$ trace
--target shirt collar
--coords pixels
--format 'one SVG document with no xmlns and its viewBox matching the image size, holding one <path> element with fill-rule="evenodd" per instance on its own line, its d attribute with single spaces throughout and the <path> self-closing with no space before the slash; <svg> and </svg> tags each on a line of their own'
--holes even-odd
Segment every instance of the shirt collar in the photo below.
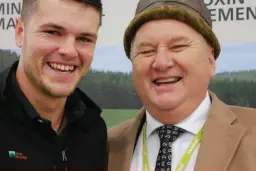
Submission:
<svg viewBox="0 0 256 171">
<path fill-rule="evenodd" d="M 29 101 L 23 93 L 18 84 L 18 82 L 16 76 L 16 70 L 18 66 L 18 62 L 17 61 L 14 65 L 14 66 L 11 70 L 11 84 L 14 92 L 17 98 L 22 105 L 24 105 L 24 109 L 26 114 L 29 118 L 33 120 L 33 119 L 37 119 L 39 116 L 39 114 L 37 112 L 30 103 Z"/>
<path fill-rule="evenodd" d="M 204 99 L 201 103 L 187 118 L 180 122 L 174 125 L 186 130 L 187 131 L 195 135 L 197 134 L 205 122 L 207 118 L 211 103 L 210 97 L 208 92 L 208 90 Z M 163 125 L 162 123 L 157 120 L 148 113 L 148 111 L 146 111 L 147 130 L 147 139 L 155 130 L 155 129 Z"/>
<path fill-rule="evenodd" d="M 37 120 L 39 119 L 44 121 L 45 122 L 49 122 L 47 119 L 41 118 L 37 111 L 36 110 L 29 101 L 20 88 L 17 81 L 16 74 L 16 70 L 18 65 L 17 61 L 14 65 L 14 67 L 11 71 L 11 75 L 12 87 L 16 96 L 21 103 L 24 107 L 25 112 L 29 119 L 33 120 Z M 67 101 L 65 105 L 65 109 L 67 114 L 68 122 L 76 120 L 79 117 L 84 114 L 84 110 L 86 109 L 86 105 L 83 103 L 78 94 L 75 90 L 67 99 Z"/>
</svg>

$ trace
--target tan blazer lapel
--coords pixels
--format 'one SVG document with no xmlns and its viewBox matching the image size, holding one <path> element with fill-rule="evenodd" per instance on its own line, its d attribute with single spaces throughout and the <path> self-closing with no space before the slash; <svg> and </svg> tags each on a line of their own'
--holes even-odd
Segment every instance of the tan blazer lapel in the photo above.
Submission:
<svg viewBox="0 0 256 171">
<path fill-rule="evenodd" d="M 127 138 L 127 142 L 128 142 L 125 154 L 126 154 L 125 160 L 124 169 L 125 171 L 129 171 L 130 170 L 131 162 L 133 154 L 133 151 L 135 143 L 136 136 L 138 131 L 139 127 L 140 124 L 144 114 L 145 114 L 145 110 L 144 109 L 140 110 L 140 111 L 138 115 L 132 124 L 130 128 L 130 134 L 128 134 Z"/>
<path fill-rule="evenodd" d="M 228 107 L 220 101 L 217 98 L 214 94 L 210 92 L 212 99 L 212 105 L 209 114 L 208 120 L 206 123 L 203 135 L 203 139 L 200 148 L 195 168 L 196 171 L 203 171 L 208 170 L 206 171 L 215 170 L 213 171 L 219 170 L 217 171 L 227 170 L 231 160 L 234 154 L 245 131 L 243 127 L 231 125 L 236 119 L 236 117 Z"/>
<path fill-rule="evenodd" d="M 111 148 L 108 159 L 108 170 L 111 171 L 129 171 L 130 169 L 133 152 L 136 137 L 140 124 L 145 113 L 145 109 L 141 109 L 135 120 L 129 123 L 122 134 L 122 138 L 117 141 L 116 144 L 114 141 L 116 140 L 112 140 L 111 146 L 108 148 Z M 112 138 L 115 139 L 115 137 Z M 122 145 L 122 147 L 119 146 Z"/>
</svg>

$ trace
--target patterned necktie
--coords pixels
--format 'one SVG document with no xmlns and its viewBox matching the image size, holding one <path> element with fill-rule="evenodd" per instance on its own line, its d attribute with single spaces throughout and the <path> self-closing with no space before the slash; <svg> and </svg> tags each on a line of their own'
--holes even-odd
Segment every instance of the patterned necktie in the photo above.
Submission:
<svg viewBox="0 0 256 171">
<path fill-rule="evenodd" d="M 156 163 L 155 171 L 171 171 L 172 152 L 172 143 L 180 136 L 185 132 L 185 130 L 181 128 L 174 126 L 170 125 L 164 125 L 156 129 L 156 131 L 158 134 L 160 138 L 160 147 Z"/>
</svg>

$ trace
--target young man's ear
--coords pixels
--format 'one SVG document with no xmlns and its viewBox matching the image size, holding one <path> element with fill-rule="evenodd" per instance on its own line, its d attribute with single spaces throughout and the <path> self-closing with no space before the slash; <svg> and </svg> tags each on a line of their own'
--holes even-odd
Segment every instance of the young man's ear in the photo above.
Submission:
<svg viewBox="0 0 256 171">
<path fill-rule="evenodd" d="M 18 18 L 16 18 L 15 31 L 15 39 L 17 47 L 21 48 L 23 44 L 24 30 L 24 25 L 20 17 Z"/>
</svg>

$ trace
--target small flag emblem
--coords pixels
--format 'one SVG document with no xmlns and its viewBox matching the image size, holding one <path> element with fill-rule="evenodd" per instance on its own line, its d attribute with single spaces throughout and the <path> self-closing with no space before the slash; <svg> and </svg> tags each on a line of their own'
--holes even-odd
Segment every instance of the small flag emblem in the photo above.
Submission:
<svg viewBox="0 0 256 171">
<path fill-rule="evenodd" d="M 9 157 L 12 158 L 16 158 L 16 154 L 15 151 L 9 151 Z"/>
<path fill-rule="evenodd" d="M 27 155 L 26 157 L 23 153 L 12 151 L 7 152 L 9 153 L 9 158 L 12 158 L 26 160 L 27 159 Z"/>
</svg>

